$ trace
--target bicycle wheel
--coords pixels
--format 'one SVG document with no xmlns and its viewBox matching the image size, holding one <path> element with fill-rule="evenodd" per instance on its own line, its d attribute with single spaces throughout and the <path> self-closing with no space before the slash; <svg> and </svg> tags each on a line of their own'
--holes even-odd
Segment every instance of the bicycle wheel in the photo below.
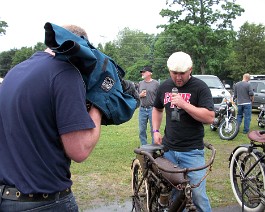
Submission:
<svg viewBox="0 0 265 212">
<path fill-rule="evenodd" d="M 233 192 L 237 201 L 242 208 L 242 201 L 244 205 L 244 211 L 249 212 L 260 212 L 265 210 L 264 200 L 259 193 L 265 194 L 265 181 L 264 170 L 263 168 L 264 164 L 258 163 L 245 178 L 245 174 L 249 171 L 251 167 L 258 159 L 258 154 L 252 153 L 254 152 L 249 153 L 247 147 L 239 147 L 234 153 L 231 159 L 230 164 L 230 180 Z"/>
<path fill-rule="evenodd" d="M 132 194 L 133 200 L 132 198 L 133 207 L 135 210 L 135 212 L 149 212 L 148 205 L 148 197 L 147 192 L 148 194 L 148 189 L 146 179 L 143 179 L 143 170 L 141 166 L 140 161 L 137 159 L 136 158 L 133 162 L 132 167 Z M 142 184 L 140 184 L 142 180 L 143 180 Z M 139 187 L 139 191 L 138 189 Z"/>
<path fill-rule="evenodd" d="M 237 121 L 235 118 L 231 118 L 228 123 L 228 126 L 226 126 L 226 121 L 224 120 L 220 123 L 219 130 L 219 135 L 221 139 L 226 140 L 230 140 L 234 139 L 237 135 L 239 131 L 239 129 Z"/>
<path fill-rule="evenodd" d="M 160 195 L 160 191 L 156 184 L 155 185 L 155 181 L 151 180 L 147 183 L 148 186 L 147 191 L 148 207 L 148 211 L 153 212 L 160 212 L 165 211 L 163 207 L 160 205 L 159 200 Z"/>
</svg>

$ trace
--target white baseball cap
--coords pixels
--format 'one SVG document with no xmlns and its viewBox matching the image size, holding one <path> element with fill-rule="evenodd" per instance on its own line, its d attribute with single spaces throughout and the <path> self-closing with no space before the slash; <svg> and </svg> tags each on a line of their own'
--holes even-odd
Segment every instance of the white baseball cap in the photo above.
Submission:
<svg viewBox="0 0 265 212">
<path fill-rule="evenodd" d="M 186 53 L 179 51 L 181 52 L 176 52 L 171 55 L 168 59 L 167 62 L 167 66 L 169 70 L 169 71 L 180 72 L 185 72 L 191 69 L 193 64 L 193 63 L 190 56 Z"/>
</svg>

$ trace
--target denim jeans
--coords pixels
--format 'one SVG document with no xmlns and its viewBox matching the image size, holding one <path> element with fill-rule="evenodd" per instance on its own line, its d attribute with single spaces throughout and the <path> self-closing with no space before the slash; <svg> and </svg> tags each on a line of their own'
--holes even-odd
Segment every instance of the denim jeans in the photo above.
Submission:
<svg viewBox="0 0 265 212">
<path fill-rule="evenodd" d="M 203 166 L 205 163 L 204 154 L 204 150 L 200 150 L 196 149 L 188 152 L 183 152 L 171 151 L 165 152 L 164 156 L 169 160 L 175 164 L 176 164 L 182 168 L 187 168 Z M 206 212 L 211 212 L 211 208 L 210 203 L 208 197 L 206 193 L 206 180 L 204 179 L 200 185 L 199 187 L 195 188 L 192 189 L 192 196 L 193 202 L 197 209 L 197 211 Z M 200 171 L 196 171 L 188 173 L 188 177 L 190 181 L 191 184 L 195 184 L 199 183 L 201 179 L 202 179 L 206 172 L 206 169 Z"/>
<path fill-rule="evenodd" d="M 72 193 L 70 193 L 70 194 L 64 197 L 57 200 L 49 201 L 28 202 L 16 201 L 9 200 L 3 199 L 0 205 L 0 211 L 3 212 L 31 212 L 40 212 L 38 211 L 47 212 L 55 212 L 59 211 L 70 212 L 78 212 L 78 207 L 76 203 L 75 199 Z"/>
<path fill-rule="evenodd" d="M 248 133 L 249 131 L 251 119 L 252 113 L 252 104 L 247 104 L 243 105 L 239 105 L 237 106 L 238 108 L 237 117 L 237 121 L 239 125 L 239 128 L 242 122 L 243 116 L 244 118 L 244 124 L 243 133 Z"/>
<path fill-rule="evenodd" d="M 148 143 L 147 140 L 147 126 L 148 120 L 150 125 L 150 130 L 152 141 L 152 143 L 154 143 L 153 139 L 153 135 L 152 130 L 153 132 L 152 123 L 152 107 L 148 108 L 139 107 L 139 138 L 142 146 Z"/>
</svg>

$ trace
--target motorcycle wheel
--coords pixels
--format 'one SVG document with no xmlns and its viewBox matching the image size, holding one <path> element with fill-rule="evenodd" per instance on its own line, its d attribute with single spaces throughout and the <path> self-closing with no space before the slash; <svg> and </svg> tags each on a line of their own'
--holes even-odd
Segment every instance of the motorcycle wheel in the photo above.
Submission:
<svg viewBox="0 0 265 212">
<path fill-rule="evenodd" d="M 224 119 L 220 124 L 219 129 L 219 137 L 223 140 L 230 140 L 234 139 L 237 135 L 239 131 L 239 127 L 236 119 L 235 118 L 231 118 L 228 123 L 228 127 L 226 129 L 226 123 Z"/>
<path fill-rule="evenodd" d="M 132 197 L 133 211 L 138 212 L 146 211 L 147 212 L 151 212 L 149 211 L 148 202 L 148 187 L 146 179 L 143 179 L 143 169 L 142 169 L 140 161 L 137 159 L 136 158 L 133 162 L 132 167 L 132 181 L 131 179 L 132 187 Z M 142 180 L 143 180 L 142 184 L 140 184 Z"/>
<path fill-rule="evenodd" d="M 217 130 L 217 126 L 216 128 L 212 123 L 210 126 L 210 130 L 212 131 L 216 131 Z"/>
</svg>

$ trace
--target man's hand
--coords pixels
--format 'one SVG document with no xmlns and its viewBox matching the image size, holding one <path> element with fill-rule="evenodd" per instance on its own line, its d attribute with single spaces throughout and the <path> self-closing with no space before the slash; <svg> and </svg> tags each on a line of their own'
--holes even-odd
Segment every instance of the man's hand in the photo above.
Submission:
<svg viewBox="0 0 265 212">
<path fill-rule="evenodd" d="M 139 95 L 136 89 L 134 84 L 130 81 L 128 80 L 122 80 L 122 82 L 121 82 L 124 93 L 128 94 L 132 96 L 133 96 L 137 103 L 136 107 L 137 109 L 140 105 L 140 100 Z"/>
</svg>

